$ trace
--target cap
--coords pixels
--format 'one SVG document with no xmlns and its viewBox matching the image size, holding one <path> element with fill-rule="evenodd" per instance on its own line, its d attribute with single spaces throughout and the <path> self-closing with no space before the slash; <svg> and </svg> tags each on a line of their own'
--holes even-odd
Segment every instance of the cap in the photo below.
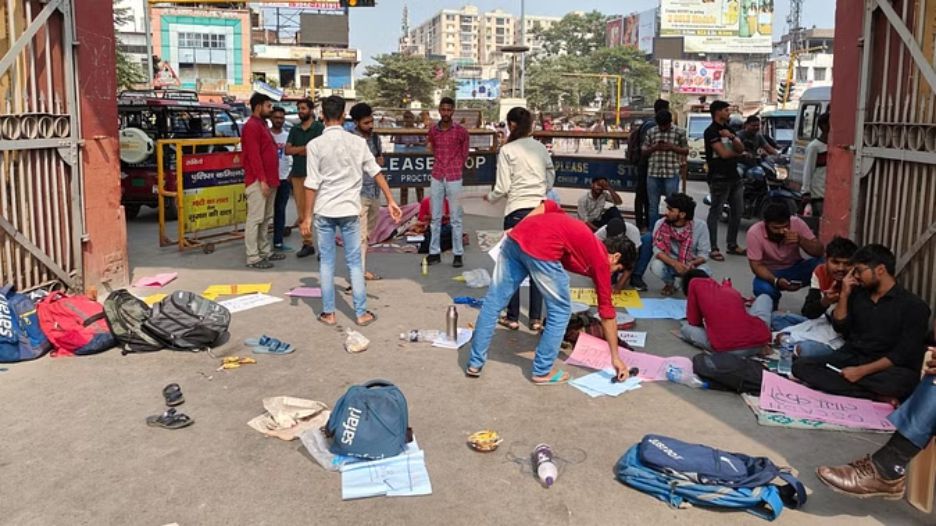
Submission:
<svg viewBox="0 0 936 526">
<path fill-rule="evenodd" d="M 621 235 L 625 233 L 626 229 L 625 224 L 623 220 L 618 218 L 614 218 L 609 220 L 606 227 L 606 233 L 608 237 L 613 237 Z"/>
</svg>

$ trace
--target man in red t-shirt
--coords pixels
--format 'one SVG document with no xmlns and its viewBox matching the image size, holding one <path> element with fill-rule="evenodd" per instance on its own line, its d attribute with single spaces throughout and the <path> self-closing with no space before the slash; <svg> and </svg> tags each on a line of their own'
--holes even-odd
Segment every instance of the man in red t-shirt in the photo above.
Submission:
<svg viewBox="0 0 936 526">
<path fill-rule="evenodd" d="M 559 369 L 553 369 L 571 312 L 568 271 L 587 276 L 593 280 L 598 300 L 598 309 L 617 378 L 622 381 L 628 377 L 628 368 L 618 354 L 616 315 L 611 296 L 611 271 L 619 271 L 623 237 L 609 238 L 602 243 L 584 223 L 566 215 L 555 202 L 547 200 L 531 212 L 515 227 L 507 232 L 496 264 L 492 283 L 477 320 L 466 374 L 471 377 L 479 376 L 487 358 L 488 351 L 499 314 L 528 275 L 543 294 L 547 315 L 544 331 L 536 348 L 532 372 L 532 381 L 539 385 L 563 383 L 569 380 L 569 374 Z"/>
<path fill-rule="evenodd" d="M 749 309 L 745 308 L 745 301 L 740 292 L 733 288 L 730 281 L 717 282 L 701 269 L 692 269 L 683 276 L 683 291 L 687 298 L 687 317 L 681 328 L 681 337 L 696 347 L 715 352 L 728 352 L 744 356 L 753 356 L 761 353 L 769 343 L 771 336 L 770 327 L 773 300 L 768 294 L 760 295 Z"/>
<path fill-rule="evenodd" d="M 272 261 L 286 259 L 283 253 L 273 253 L 269 231 L 269 227 L 274 215 L 274 206 L 276 190 L 280 183 L 278 147 L 265 120 L 272 115 L 273 108 L 271 98 L 263 94 L 255 93 L 250 100 L 252 114 L 243 127 L 241 138 L 244 179 L 247 214 L 244 237 L 246 246 L 247 266 L 256 269 L 268 269 L 273 267 Z"/>
</svg>

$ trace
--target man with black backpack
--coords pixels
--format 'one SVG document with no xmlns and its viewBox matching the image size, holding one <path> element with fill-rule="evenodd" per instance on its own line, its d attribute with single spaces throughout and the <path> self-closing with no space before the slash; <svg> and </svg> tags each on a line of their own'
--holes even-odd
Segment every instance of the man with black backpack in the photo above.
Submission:
<svg viewBox="0 0 936 526">
<path fill-rule="evenodd" d="M 646 134 L 658 124 L 651 118 L 642 123 L 634 136 L 633 128 L 628 141 L 627 159 L 638 166 L 638 176 L 635 200 L 635 220 L 638 228 L 642 231 L 646 229 L 652 229 L 653 225 L 649 222 L 648 191 L 647 187 L 649 164 L 649 155 L 643 155 L 641 150 Z M 654 114 L 664 110 L 669 110 L 670 106 L 669 100 L 657 99 L 654 104 Z"/>
</svg>

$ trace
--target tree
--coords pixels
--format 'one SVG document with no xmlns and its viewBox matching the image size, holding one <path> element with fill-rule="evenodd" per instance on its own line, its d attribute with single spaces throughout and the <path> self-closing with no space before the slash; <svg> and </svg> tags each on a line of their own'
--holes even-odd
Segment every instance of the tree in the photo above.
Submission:
<svg viewBox="0 0 936 526">
<path fill-rule="evenodd" d="M 135 85 L 146 81 L 146 78 L 140 66 L 131 59 L 127 54 L 120 50 L 119 45 L 120 40 L 117 34 L 117 28 L 132 20 L 132 15 L 130 7 L 124 7 L 117 5 L 121 0 L 114 0 L 113 14 L 115 31 L 114 36 L 116 51 L 116 68 L 117 86 L 118 90 L 122 90 L 131 88 Z"/>
<path fill-rule="evenodd" d="M 376 79 L 372 77 L 364 77 L 359 79 L 355 83 L 355 88 L 358 100 L 364 101 L 366 102 L 377 101 L 379 96 L 379 92 Z"/>
<path fill-rule="evenodd" d="M 597 50 L 588 57 L 591 72 L 619 75 L 623 75 L 627 85 L 636 89 L 638 94 L 643 95 L 645 99 L 655 99 L 660 90 L 660 76 L 656 66 L 647 61 L 644 54 L 639 49 L 632 47 L 620 47 L 608 48 L 604 47 Z M 614 100 L 614 95 L 609 93 L 610 97 L 604 100 Z"/>
<path fill-rule="evenodd" d="M 417 100 L 425 103 L 431 101 L 436 90 L 452 89 L 453 83 L 448 67 L 443 61 L 431 60 L 421 56 L 394 54 L 384 54 L 374 57 L 376 63 L 366 67 L 365 77 L 374 79 L 377 86 L 375 104 L 393 107 L 407 107 L 412 102 Z"/>
<path fill-rule="evenodd" d="M 576 56 L 586 56 L 605 45 L 606 16 L 598 11 L 594 11 L 584 14 L 569 13 L 550 28 L 541 32 L 543 43 L 543 48 L 546 55 L 555 55 L 566 54 Z"/>
</svg>

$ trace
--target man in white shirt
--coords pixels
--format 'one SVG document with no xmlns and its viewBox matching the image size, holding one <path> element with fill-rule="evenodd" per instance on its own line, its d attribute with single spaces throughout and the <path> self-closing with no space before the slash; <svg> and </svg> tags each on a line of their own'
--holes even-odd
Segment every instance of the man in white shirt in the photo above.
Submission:
<svg viewBox="0 0 936 526">
<path fill-rule="evenodd" d="M 279 252 L 290 252 L 292 248 L 284 245 L 285 217 L 286 211 L 291 193 L 291 185 L 286 183 L 292 166 L 292 159 L 284 152 L 289 133 L 283 128 L 285 121 L 285 109 L 275 105 L 271 118 L 271 133 L 276 144 L 279 167 L 279 176 L 280 184 L 277 188 L 274 203 L 274 215 L 273 250 Z"/>
<path fill-rule="evenodd" d="M 312 140 L 307 147 L 307 174 L 305 182 L 305 211 L 301 229 L 304 236 L 311 232 L 313 212 L 315 219 L 315 227 L 321 259 L 320 269 L 323 303 L 323 311 L 317 319 L 327 325 L 336 325 L 334 277 L 336 250 L 335 240 L 337 232 L 341 231 L 352 287 L 352 293 L 357 325 L 366 326 L 376 321 L 376 316 L 366 308 L 366 290 L 361 255 L 362 246 L 360 233 L 361 191 L 364 176 L 373 178 L 388 202 L 389 215 L 398 223 L 402 215 L 378 164 L 363 138 L 345 131 L 343 127 L 345 100 L 338 96 L 329 96 L 322 104 L 326 128 L 322 135 Z"/>
<path fill-rule="evenodd" d="M 577 213 L 579 219 L 583 221 L 594 231 L 605 225 L 613 218 L 621 218 L 621 213 L 617 207 L 622 204 L 623 200 L 611 186 L 607 178 L 597 177 L 592 180 L 590 191 L 579 198 Z M 606 208 L 606 204 L 610 200 L 614 206 Z"/>
<path fill-rule="evenodd" d="M 802 190 L 803 194 L 803 199 L 811 205 L 813 217 L 818 217 L 822 215 L 826 182 L 828 146 L 827 146 L 830 127 L 829 113 L 824 113 L 818 117 L 818 127 L 821 134 L 806 147 Z"/>
</svg>

